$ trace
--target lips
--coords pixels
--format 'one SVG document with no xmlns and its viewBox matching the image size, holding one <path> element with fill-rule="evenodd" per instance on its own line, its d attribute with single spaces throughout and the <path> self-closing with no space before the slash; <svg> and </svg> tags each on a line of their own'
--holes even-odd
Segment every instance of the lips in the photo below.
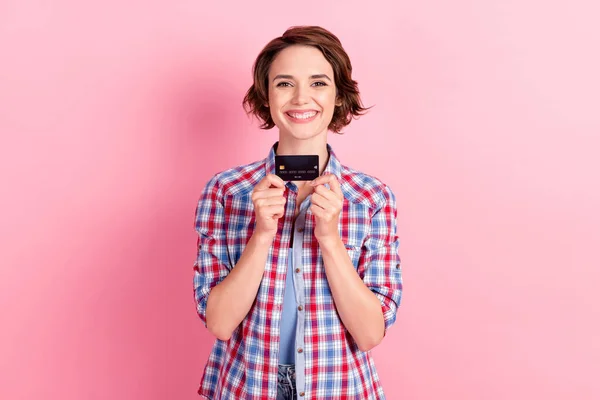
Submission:
<svg viewBox="0 0 600 400">
<path fill-rule="evenodd" d="M 309 122 L 315 119 L 315 118 L 319 112 L 316 110 L 290 110 L 285 112 L 285 114 L 288 118 L 290 120 L 297 123 Z"/>
<path fill-rule="evenodd" d="M 317 111 L 313 110 L 309 110 L 311 111 L 299 112 L 294 112 L 290 111 L 286 112 L 288 115 L 294 118 L 297 118 L 304 119 L 312 117 L 315 115 L 316 115 Z"/>
</svg>

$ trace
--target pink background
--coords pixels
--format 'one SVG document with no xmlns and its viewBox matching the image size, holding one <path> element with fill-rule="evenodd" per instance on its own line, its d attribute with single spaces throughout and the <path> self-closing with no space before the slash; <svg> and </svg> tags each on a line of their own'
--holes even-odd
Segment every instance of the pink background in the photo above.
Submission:
<svg viewBox="0 0 600 400">
<path fill-rule="evenodd" d="M 598 286 L 600 279 L 600 160 L 600 31 L 596 23 L 600 8 L 592 0 L 552 1 L 531 0 L 383 2 L 282 2 L 114 1 L 104 2 L 8 0 L 0 3 L 0 170 L 2 175 L 0 381 L 0 399 L 146 399 L 194 399 L 213 339 L 195 313 L 192 284 L 196 237 L 193 227 L 196 202 L 208 178 L 218 171 L 265 157 L 278 131 L 262 131 L 243 112 L 240 101 L 251 82 L 251 64 L 263 45 L 293 24 L 318 24 L 337 33 L 351 57 L 365 104 L 375 106 L 367 116 L 351 124 L 345 137 L 330 137 L 330 142 L 343 163 L 383 179 L 397 194 L 405 292 L 395 327 L 373 352 L 388 399 L 600 399 L 600 320 Z"/>
</svg>

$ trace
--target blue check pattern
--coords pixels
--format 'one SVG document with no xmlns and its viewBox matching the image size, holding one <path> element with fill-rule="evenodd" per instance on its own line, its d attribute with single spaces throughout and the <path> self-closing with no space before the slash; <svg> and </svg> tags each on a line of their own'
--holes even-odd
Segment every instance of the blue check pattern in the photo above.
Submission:
<svg viewBox="0 0 600 400">
<path fill-rule="evenodd" d="M 279 228 L 269 252 L 262 281 L 255 301 L 248 314 L 227 341 L 216 340 L 205 367 L 198 392 L 202 398 L 212 400 L 275 400 L 277 395 L 279 348 L 279 334 L 290 243 L 298 187 L 292 182 L 287 182 L 284 195 L 287 199 L 284 216 L 279 220 Z M 304 233 L 301 238 L 301 279 L 305 304 L 302 325 L 304 342 L 301 346 L 301 363 L 296 363 L 296 373 L 303 378 L 297 382 L 297 398 L 325 400 L 382 400 L 385 396 L 371 353 L 360 350 L 341 320 L 337 312 L 327 280 L 320 248 L 314 236 L 315 216 L 310 212 L 310 195 L 302 204 Z M 323 174 L 335 174 L 345 197 L 340 217 L 339 232 L 358 275 L 381 302 L 386 334 L 395 321 L 402 294 L 401 263 L 396 225 L 397 212 L 395 196 L 389 186 L 374 177 L 342 165 L 328 143 L 329 160 Z M 221 282 L 235 266 L 254 230 L 255 220 L 251 196 L 253 188 L 268 173 L 275 174 L 276 142 L 265 159 L 219 172 L 210 178 L 201 194 L 195 214 L 195 228 L 198 235 L 193 284 L 198 315 L 206 327 L 206 305 L 211 289 Z"/>
</svg>

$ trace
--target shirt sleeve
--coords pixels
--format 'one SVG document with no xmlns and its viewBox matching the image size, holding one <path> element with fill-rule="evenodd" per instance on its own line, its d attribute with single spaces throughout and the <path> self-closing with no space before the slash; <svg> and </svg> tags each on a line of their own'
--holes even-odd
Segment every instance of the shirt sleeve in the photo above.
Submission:
<svg viewBox="0 0 600 400">
<path fill-rule="evenodd" d="M 199 199 L 195 215 L 195 229 L 198 235 L 197 242 L 197 255 L 194 268 L 193 286 L 197 312 L 205 327 L 207 326 L 206 315 L 207 300 L 212 288 L 222 281 L 228 274 L 232 267 L 230 263 L 227 251 L 225 232 L 225 217 L 222 188 L 218 183 L 217 174 L 209 180 Z"/>
<path fill-rule="evenodd" d="M 396 224 L 397 212 L 395 196 L 389 187 L 385 186 L 383 192 L 384 201 L 382 201 L 381 207 L 377 209 L 371 219 L 370 230 L 364 242 L 365 249 L 361 255 L 361 262 L 364 267 L 364 273 L 363 280 L 365 284 L 380 300 L 385 324 L 384 337 L 390 327 L 395 323 L 397 310 L 401 300 L 403 287 L 401 269 L 401 259 L 399 255 L 399 240 L 396 230 Z"/>
</svg>

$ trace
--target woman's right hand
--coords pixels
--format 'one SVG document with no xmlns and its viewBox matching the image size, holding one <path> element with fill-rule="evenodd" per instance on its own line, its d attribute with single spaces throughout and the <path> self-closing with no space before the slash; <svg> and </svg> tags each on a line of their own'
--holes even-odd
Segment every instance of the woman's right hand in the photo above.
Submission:
<svg viewBox="0 0 600 400">
<path fill-rule="evenodd" d="M 252 194 L 252 200 L 254 208 L 256 223 L 254 233 L 270 239 L 274 238 L 278 229 L 278 219 L 284 215 L 285 204 L 286 200 L 284 196 L 285 183 L 279 176 L 272 174 L 267 174 L 254 188 Z"/>
</svg>

